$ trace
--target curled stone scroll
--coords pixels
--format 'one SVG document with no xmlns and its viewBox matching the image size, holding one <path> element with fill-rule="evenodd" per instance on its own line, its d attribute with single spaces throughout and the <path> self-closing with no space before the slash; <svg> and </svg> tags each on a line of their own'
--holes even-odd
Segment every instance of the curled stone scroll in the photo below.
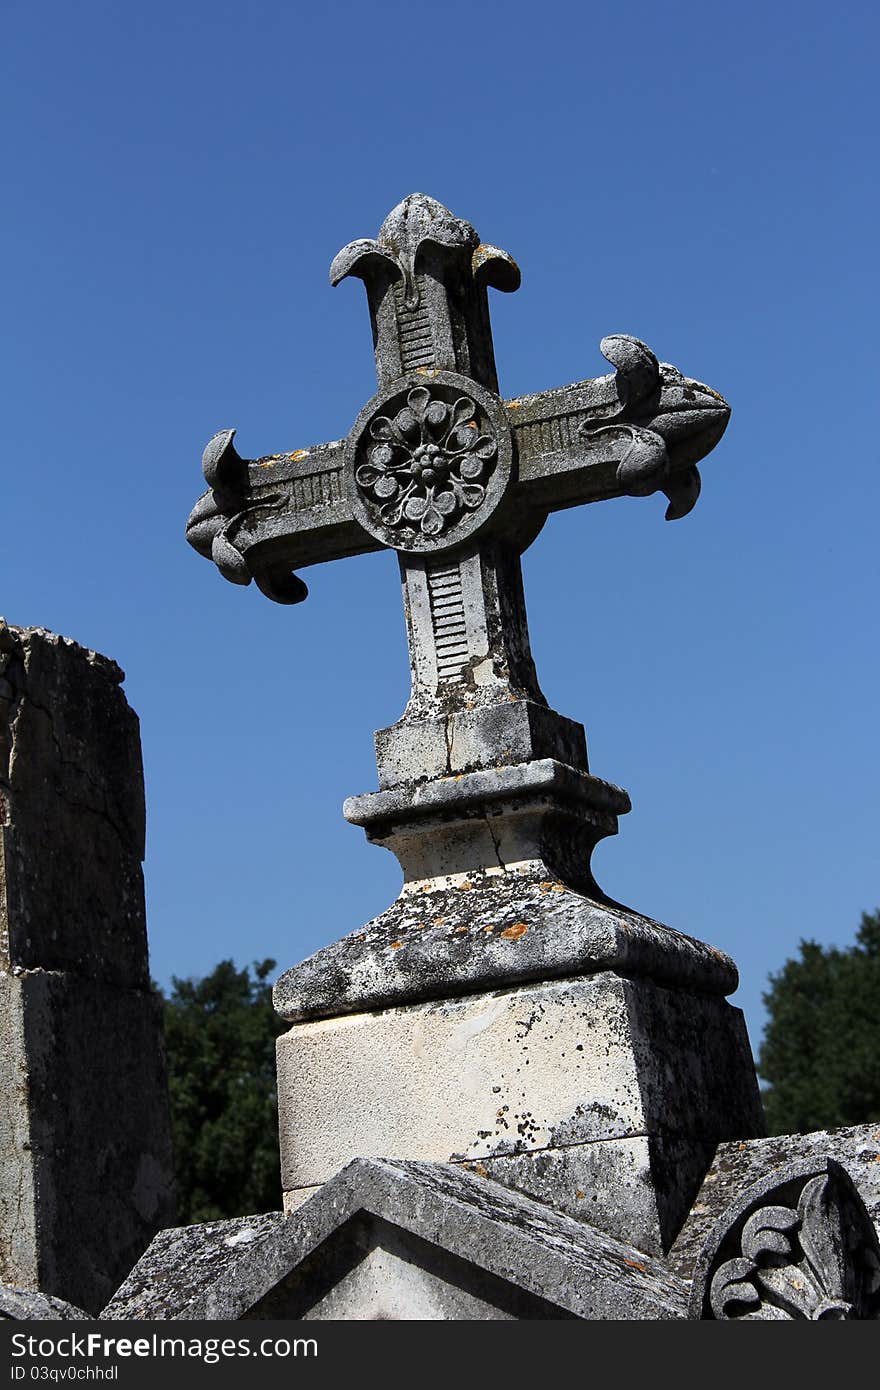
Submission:
<svg viewBox="0 0 880 1390">
<path fill-rule="evenodd" d="M 880 1318 L 880 1245 L 874 1225 L 847 1171 L 830 1157 L 825 1162 L 789 1165 L 749 1188 L 723 1215 L 705 1243 L 695 1269 L 690 1309 L 691 1318 L 715 1320 L 867 1320 Z"/>
</svg>

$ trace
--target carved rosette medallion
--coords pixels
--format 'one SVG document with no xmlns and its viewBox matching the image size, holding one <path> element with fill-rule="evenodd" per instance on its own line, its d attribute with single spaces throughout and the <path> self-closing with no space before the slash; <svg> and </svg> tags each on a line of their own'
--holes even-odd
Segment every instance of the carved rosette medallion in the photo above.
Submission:
<svg viewBox="0 0 880 1390">
<path fill-rule="evenodd" d="M 474 381 L 458 374 L 437 371 L 403 377 L 366 405 L 347 439 L 344 467 L 345 487 L 356 518 L 372 536 L 398 551 L 419 553 L 450 549 L 484 528 L 501 502 L 512 471 L 512 436 L 501 401 Z"/>
</svg>

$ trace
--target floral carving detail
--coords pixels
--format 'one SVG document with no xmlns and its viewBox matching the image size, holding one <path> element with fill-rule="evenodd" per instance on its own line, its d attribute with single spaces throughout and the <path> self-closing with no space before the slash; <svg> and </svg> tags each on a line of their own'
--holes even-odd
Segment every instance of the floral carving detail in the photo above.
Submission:
<svg viewBox="0 0 880 1390">
<path fill-rule="evenodd" d="M 408 391 L 405 404 L 391 417 L 377 415 L 368 428 L 373 442 L 366 447 L 366 459 L 354 471 L 360 493 L 376 507 L 382 523 L 391 528 L 415 528 L 426 537 L 438 537 L 464 513 L 477 511 L 486 497 L 486 481 L 494 467 L 498 452 L 496 439 L 480 430 L 475 402 L 464 394 L 451 404 L 419 385 Z"/>
<path fill-rule="evenodd" d="M 709 1266 L 708 1279 L 694 1279 L 706 1292 L 695 1291 L 704 1309 L 702 1315 L 722 1320 L 848 1320 L 880 1317 L 880 1247 L 872 1224 L 846 1171 L 830 1160 L 824 1172 L 811 1174 L 793 1191 L 791 1185 L 776 1187 L 777 1194 L 788 1199 L 785 1204 L 763 1203 L 752 1209 L 739 1229 L 734 1257 Z"/>
</svg>

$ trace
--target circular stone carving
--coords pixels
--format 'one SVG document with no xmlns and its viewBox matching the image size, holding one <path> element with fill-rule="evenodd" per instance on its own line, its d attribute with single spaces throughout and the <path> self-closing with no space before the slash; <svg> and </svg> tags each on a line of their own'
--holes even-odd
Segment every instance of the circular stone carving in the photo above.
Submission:
<svg viewBox="0 0 880 1390">
<path fill-rule="evenodd" d="M 501 401 L 476 383 L 462 375 L 437 371 L 403 378 L 369 402 L 357 419 L 346 443 L 344 463 L 345 488 L 356 519 L 372 536 L 396 550 L 415 553 L 452 548 L 484 527 L 500 502 L 510 476 L 512 456 L 511 431 Z"/>
</svg>

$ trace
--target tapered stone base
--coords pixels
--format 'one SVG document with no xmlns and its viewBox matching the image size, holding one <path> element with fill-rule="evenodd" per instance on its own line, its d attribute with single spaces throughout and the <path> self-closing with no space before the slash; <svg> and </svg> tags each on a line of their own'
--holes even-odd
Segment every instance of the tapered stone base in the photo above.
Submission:
<svg viewBox="0 0 880 1390">
<path fill-rule="evenodd" d="M 602 971 L 597 974 L 296 1024 L 277 1044 L 283 1188 L 289 1210 L 296 1205 L 300 1191 L 321 1185 L 354 1157 L 384 1157 L 456 1163 L 528 1193 L 651 1251 L 668 1248 L 685 1218 L 717 1141 L 754 1136 L 763 1130 L 760 1100 L 741 1013 L 721 999 Z"/>
</svg>

